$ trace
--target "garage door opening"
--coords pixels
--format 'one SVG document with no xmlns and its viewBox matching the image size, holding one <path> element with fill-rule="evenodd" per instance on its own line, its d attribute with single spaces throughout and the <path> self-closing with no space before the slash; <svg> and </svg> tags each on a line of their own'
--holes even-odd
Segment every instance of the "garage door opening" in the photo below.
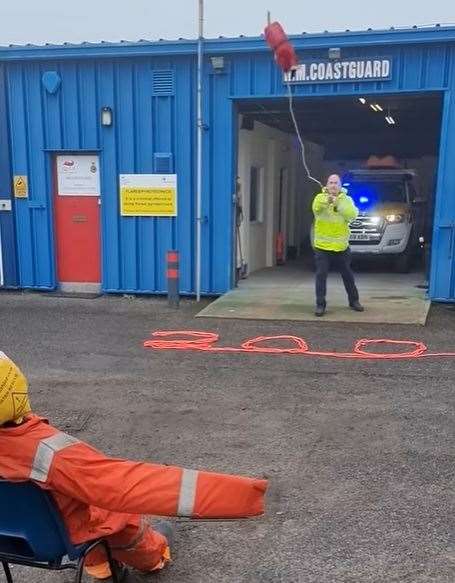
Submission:
<svg viewBox="0 0 455 583">
<path fill-rule="evenodd" d="M 398 321 L 424 321 L 428 308 L 425 302 L 425 285 L 428 279 L 443 104 L 443 93 L 372 95 L 367 94 L 360 97 L 294 98 L 296 116 L 305 144 L 307 159 L 312 175 L 324 183 L 329 174 L 338 173 L 360 211 L 359 219 L 352 224 L 351 246 L 358 285 L 366 305 L 379 306 L 389 299 L 402 315 Z M 314 279 L 311 240 L 313 217 L 310 205 L 319 187 L 306 177 L 287 99 L 265 99 L 238 101 L 238 193 L 239 209 L 236 234 L 236 271 L 239 290 L 252 290 L 259 310 L 261 292 L 265 302 L 273 303 L 272 317 L 278 317 L 276 308 L 279 304 L 290 319 L 303 311 L 297 295 L 302 294 L 306 312 L 312 313 Z M 332 273 L 328 282 L 333 305 L 346 306 L 343 286 L 338 274 Z M 373 314 L 367 310 L 365 317 L 387 322 L 387 314 Z M 412 312 L 414 299 L 423 313 L 405 315 L 407 308 Z"/>
</svg>

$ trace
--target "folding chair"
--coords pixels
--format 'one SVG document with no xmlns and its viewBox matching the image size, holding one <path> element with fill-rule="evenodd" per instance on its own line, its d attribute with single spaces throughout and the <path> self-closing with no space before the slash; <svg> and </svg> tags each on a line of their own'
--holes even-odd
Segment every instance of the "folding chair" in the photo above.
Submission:
<svg viewBox="0 0 455 583">
<path fill-rule="evenodd" d="M 0 480 L 0 558 L 8 583 L 14 583 L 9 564 L 13 564 L 56 571 L 71 569 L 76 570 L 75 583 L 81 583 L 84 563 L 88 553 L 100 546 L 104 548 L 112 573 L 113 583 L 119 583 L 118 572 L 107 541 L 99 538 L 86 544 L 76 546 L 71 543 L 60 513 L 51 495 L 31 482 L 16 483 Z"/>
</svg>

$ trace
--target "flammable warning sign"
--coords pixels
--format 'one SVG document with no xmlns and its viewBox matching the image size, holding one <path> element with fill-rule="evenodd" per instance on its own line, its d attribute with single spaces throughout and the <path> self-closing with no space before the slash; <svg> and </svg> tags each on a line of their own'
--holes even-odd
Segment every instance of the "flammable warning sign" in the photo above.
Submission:
<svg viewBox="0 0 455 583">
<path fill-rule="evenodd" d="M 122 216 L 163 217 L 173 217 L 177 216 L 177 180 L 176 175 L 162 175 L 154 174 L 152 175 L 140 174 L 134 175 L 120 175 L 120 208 Z"/>
<path fill-rule="evenodd" d="M 15 175 L 14 178 L 14 194 L 15 198 L 28 198 L 28 177 L 25 175 Z"/>
</svg>

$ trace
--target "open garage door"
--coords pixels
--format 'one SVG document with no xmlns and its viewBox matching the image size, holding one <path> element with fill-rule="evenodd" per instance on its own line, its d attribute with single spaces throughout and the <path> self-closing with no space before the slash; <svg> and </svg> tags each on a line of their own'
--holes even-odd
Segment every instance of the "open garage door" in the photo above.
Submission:
<svg viewBox="0 0 455 583">
<path fill-rule="evenodd" d="M 359 219 L 352 226 L 351 246 L 361 295 L 367 307 L 364 321 L 424 322 L 428 308 L 425 295 L 429 275 L 443 102 L 443 93 L 427 93 L 353 97 L 294 98 L 295 112 L 305 143 L 307 158 L 312 174 L 324 182 L 329 174 L 339 173 L 360 211 Z M 305 319 L 312 314 L 314 301 L 311 235 L 313 218 L 311 204 L 318 186 L 307 179 L 301 160 L 299 146 L 290 115 L 288 99 L 243 100 L 238 103 L 239 123 L 238 174 L 244 219 L 238 231 L 238 248 L 243 252 L 237 258 L 238 275 L 248 279 L 240 283 L 239 290 L 251 290 L 251 302 L 241 299 L 242 306 L 251 305 L 244 317 L 260 317 Z M 329 282 L 329 299 L 335 311 L 345 314 L 346 300 L 342 284 L 336 273 Z M 228 303 L 231 316 L 242 312 Z M 347 311 L 344 317 L 352 319 Z"/>
</svg>

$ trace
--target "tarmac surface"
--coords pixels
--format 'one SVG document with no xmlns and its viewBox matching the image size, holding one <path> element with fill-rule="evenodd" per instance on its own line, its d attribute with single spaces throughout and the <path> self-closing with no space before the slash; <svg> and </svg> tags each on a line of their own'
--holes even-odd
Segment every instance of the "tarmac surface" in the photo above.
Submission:
<svg viewBox="0 0 455 583">
<path fill-rule="evenodd" d="M 245 339 L 261 335 L 292 334 L 304 337 L 312 347 L 347 352 L 358 338 L 383 338 L 423 340 L 432 351 L 455 350 L 455 308 L 448 306 L 433 306 L 426 327 L 246 321 L 194 319 L 201 307 L 188 300 L 178 311 L 169 308 L 163 299 L 104 297 L 89 300 L 62 298 L 39 294 L 9 294 L 0 292 L 0 349 L 15 358 L 29 376 L 34 409 L 68 432 L 113 455 L 196 468 L 268 477 L 270 481 L 266 515 L 258 520 L 218 523 L 176 521 L 175 561 L 167 571 L 149 580 L 176 583 L 249 582 L 335 583 L 455 582 L 455 359 L 431 359 L 391 361 L 350 361 L 300 356 L 177 352 L 157 352 L 141 347 L 153 330 L 206 330 L 220 333 L 222 345 L 238 346 Z M 71 576 L 14 568 L 18 583 L 70 582 Z"/>
</svg>

